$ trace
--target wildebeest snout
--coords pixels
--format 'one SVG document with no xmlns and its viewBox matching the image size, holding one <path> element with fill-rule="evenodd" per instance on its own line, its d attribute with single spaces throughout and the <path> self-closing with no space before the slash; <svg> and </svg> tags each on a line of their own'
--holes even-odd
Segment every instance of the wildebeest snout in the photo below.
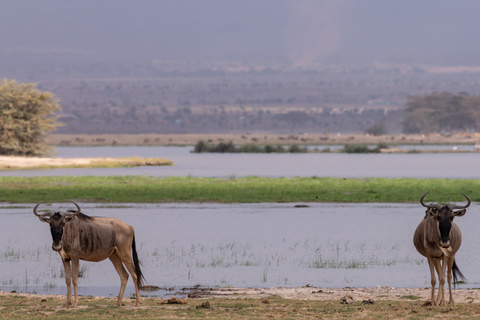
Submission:
<svg viewBox="0 0 480 320">
<path fill-rule="evenodd" d="M 53 242 L 52 243 L 52 249 L 55 251 L 59 251 L 63 248 L 62 243 L 62 242 L 57 243 Z"/>
<path fill-rule="evenodd" d="M 63 246 L 62 242 L 63 230 L 63 226 L 58 227 L 57 225 L 57 227 L 53 227 L 51 228 L 52 240 L 52 249 L 55 251 L 59 251 L 61 250 Z"/>
<path fill-rule="evenodd" d="M 442 248 L 446 248 L 450 247 L 450 241 L 449 239 L 445 241 L 440 240 L 440 242 L 439 243 Z"/>
</svg>

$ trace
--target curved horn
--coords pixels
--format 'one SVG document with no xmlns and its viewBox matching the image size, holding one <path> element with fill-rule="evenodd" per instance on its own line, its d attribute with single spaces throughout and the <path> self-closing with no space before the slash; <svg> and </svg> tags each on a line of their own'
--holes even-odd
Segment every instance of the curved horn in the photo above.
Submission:
<svg viewBox="0 0 480 320">
<path fill-rule="evenodd" d="M 458 209 L 465 209 L 469 207 L 471 203 L 471 199 L 466 195 L 467 194 L 461 193 L 467 200 L 469 202 L 464 206 L 456 205 L 452 205 L 448 206 L 453 210 Z"/>
<path fill-rule="evenodd" d="M 429 192 L 428 190 L 422 197 L 421 196 L 420 202 L 422 205 L 423 206 L 428 208 L 432 208 L 441 209 L 441 205 L 437 204 L 433 204 L 427 205 L 423 202 L 424 198 Z"/>
<path fill-rule="evenodd" d="M 72 210 L 68 210 L 67 212 L 62 212 L 61 214 L 64 216 L 73 216 L 78 214 L 82 211 L 81 210 L 80 206 L 73 201 L 70 201 L 76 206 L 77 210 L 76 211 Z"/>
<path fill-rule="evenodd" d="M 33 209 L 33 213 L 38 217 L 48 217 L 50 218 L 53 214 L 54 213 L 50 211 L 43 214 L 41 214 L 37 213 L 37 209 L 42 202 L 37 203 Z"/>
<path fill-rule="evenodd" d="M 81 211 L 81 210 L 80 206 L 73 201 L 70 201 L 76 206 L 77 210 L 77 213 L 80 213 Z"/>
</svg>

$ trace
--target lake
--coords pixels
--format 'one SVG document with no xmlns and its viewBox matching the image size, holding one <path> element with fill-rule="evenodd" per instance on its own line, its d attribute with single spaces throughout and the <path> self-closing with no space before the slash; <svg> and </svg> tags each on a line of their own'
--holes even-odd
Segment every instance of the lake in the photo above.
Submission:
<svg viewBox="0 0 480 320">
<path fill-rule="evenodd" d="M 222 178 L 252 176 L 279 177 L 293 177 L 297 176 L 308 177 L 314 176 L 321 177 L 341 177 L 350 178 L 375 177 L 398 178 L 396 177 L 475 179 L 480 178 L 480 170 L 477 169 L 480 162 L 480 153 L 428 153 L 406 154 L 356 154 L 334 153 L 280 154 L 223 154 L 213 153 L 201 154 L 191 153 L 192 147 L 128 147 L 117 146 L 113 147 L 57 147 L 58 157 L 129 157 L 133 156 L 144 157 L 165 158 L 174 161 L 174 166 L 156 167 L 71 169 L 18 170 L 10 171 L 0 171 L 0 176 L 55 176 L 68 175 L 72 176 L 93 175 L 135 175 L 168 176 L 220 177 Z"/>
<path fill-rule="evenodd" d="M 135 227 L 139 254 L 144 264 L 143 270 L 148 283 L 166 288 L 179 288 L 197 285 L 206 286 L 269 287 L 287 286 L 356 287 L 390 286 L 399 287 L 430 287 L 430 277 L 426 261 L 413 247 L 412 239 L 414 230 L 424 215 L 424 209 L 418 204 L 343 204 L 311 203 L 309 208 L 294 208 L 292 204 L 134 204 L 108 205 L 79 203 L 86 214 L 119 218 Z M 172 159 L 175 166 L 102 169 L 63 169 L 0 171 L 0 176 L 81 175 L 124 175 L 226 177 L 256 176 L 277 177 L 311 176 L 324 177 L 384 177 L 445 178 L 480 179 L 480 153 L 366 154 L 316 153 L 300 154 L 191 154 L 192 147 L 61 147 L 57 148 L 59 157 L 154 157 Z M 0 267 L 3 272 L 0 278 L 0 290 L 64 294 L 66 290 L 60 258 L 51 248 L 51 238 L 48 226 L 37 219 L 32 212 L 33 204 L 14 204 L 0 203 Z M 460 287 L 480 287 L 477 228 L 480 224 L 477 204 L 472 204 L 466 215 L 456 219 L 463 232 L 463 244 L 457 256 L 457 262 L 469 283 Z M 110 261 L 99 263 L 80 263 L 84 274 L 80 281 L 80 294 L 117 296 L 120 284 L 119 279 Z M 126 295 L 134 293 L 133 285 L 130 280 Z M 161 291 L 150 294 L 164 296 L 170 292 Z M 66 209 L 57 204 L 53 204 L 54 209 Z"/>
<path fill-rule="evenodd" d="M 110 205 L 79 203 L 83 212 L 90 215 L 116 217 L 135 227 L 137 247 L 147 283 L 161 287 L 221 286 L 250 287 L 294 287 L 308 285 L 323 287 L 372 287 L 376 286 L 409 287 L 430 287 L 430 276 L 426 259 L 416 252 L 412 242 L 414 230 L 423 217 L 425 210 L 418 204 L 350 204 L 310 203 L 308 208 L 294 208 L 293 204 L 264 203 L 258 204 L 176 204 L 132 204 Z M 65 294 L 66 290 L 60 257 L 51 248 L 51 237 L 48 225 L 39 221 L 32 213 L 33 204 L 12 205 L 0 204 L 0 269 L 0 290 Z M 472 204 L 466 215 L 455 219 L 463 233 L 463 244 L 456 257 L 457 264 L 469 281 L 460 288 L 480 288 L 477 227 L 480 223 L 477 204 Z M 120 280 L 109 260 L 98 263 L 80 262 L 84 275 L 79 281 L 80 294 L 114 296 L 118 294 Z M 129 280 L 126 296 L 134 293 L 133 283 Z M 68 209 L 68 204 L 53 204 L 52 209 Z M 146 294 L 164 295 L 169 293 L 163 291 Z"/>
</svg>

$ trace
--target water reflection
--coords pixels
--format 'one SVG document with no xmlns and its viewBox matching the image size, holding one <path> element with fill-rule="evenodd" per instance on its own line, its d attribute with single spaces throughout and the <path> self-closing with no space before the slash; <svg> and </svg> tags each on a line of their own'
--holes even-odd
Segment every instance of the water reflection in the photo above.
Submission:
<svg viewBox="0 0 480 320">
<path fill-rule="evenodd" d="M 292 204 L 131 204 L 116 206 L 81 204 L 86 214 L 116 217 L 134 226 L 136 231 L 137 247 L 148 283 L 162 287 L 208 286 L 267 287 L 312 285 L 324 287 L 372 287 L 377 285 L 399 287 L 428 287 L 430 282 L 428 268 L 424 258 L 417 253 L 412 244 L 413 231 L 425 213 L 419 205 L 393 204 L 327 204 L 311 203 L 309 208 L 294 208 Z M 33 216 L 31 204 L 12 207 L 3 203 L 0 212 L 1 226 L 0 241 L 3 245 L 0 249 L 0 289 L 64 294 L 66 289 L 62 273 L 63 268 L 58 253 L 51 251 L 51 238 L 48 226 Z M 480 287 L 480 275 L 476 271 L 480 263 L 477 257 L 478 247 L 476 226 L 480 217 L 475 214 L 477 205 L 472 205 L 465 216 L 456 219 L 463 233 L 463 245 L 456 257 L 458 265 L 469 282 L 461 287 Z M 81 294 L 116 296 L 120 285 L 118 276 L 109 260 L 99 263 L 81 262 L 85 272 L 79 283 Z M 134 292 L 133 284 L 129 282 L 126 297 Z M 68 204 L 57 204 L 54 208 L 65 208 Z"/>
</svg>

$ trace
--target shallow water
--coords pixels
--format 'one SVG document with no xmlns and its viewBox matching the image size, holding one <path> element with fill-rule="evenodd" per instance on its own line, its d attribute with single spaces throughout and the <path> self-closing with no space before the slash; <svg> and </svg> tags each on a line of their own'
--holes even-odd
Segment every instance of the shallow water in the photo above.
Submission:
<svg viewBox="0 0 480 320">
<path fill-rule="evenodd" d="M 292 287 L 309 285 L 324 287 L 372 287 L 376 286 L 409 287 L 427 287 L 431 284 L 428 267 L 424 258 L 416 252 L 412 242 L 413 232 L 425 213 L 421 205 L 403 204 L 338 204 L 310 203 L 310 208 L 294 208 L 294 204 L 269 204 L 133 204 L 106 206 L 95 204 L 80 204 L 85 214 L 116 217 L 135 227 L 137 247 L 148 284 L 169 288 L 178 288 L 196 286 L 277 287 L 281 286 Z M 0 205 L 0 241 L 3 245 L 0 249 L 0 289 L 42 293 L 65 293 L 66 289 L 62 272 L 63 267 L 58 253 L 51 251 L 51 238 L 48 225 L 39 221 L 33 214 L 31 203 L 12 207 L 6 203 Z M 480 221 L 477 204 L 472 204 L 466 215 L 456 219 L 463 233 L 463 244 L 456 257 L 459 266 L 469 282 L 461 288 L 480 287 L 477 229 Z M 117 296 L 120 284 L 118 276 L 109 260 L 100 263 L 80 262 L 85 274 L 79 281 L 80 295 Z M 133 294 L 134 288 L 130 280 L 126 296 Z M 172 293 L 161 291 L 146 294 L 161 296 Z M 68 209 L 54 205 L 52 209 Z"/>
<path fill-rule="evenodd" d="M 477 170 L 480 159 L 480 153 L 390 154 L 355 154 L 333 153 L 281 154 L 217 154 L 213 153 L 203 154 L 191 153 L 192 147 L 119 147 L 57 147 L 58 157 L 132 157 L 130 156 L 165 158 L 174 161 L 174 166 L 122 168 L 60 169 L 28 170 L 0 171 L 0 176 L 55 176 L 68 175 L 72 176 L 93 175 L 101 176 L 110 175 L 184 176 L 207 177 L 235 177 L 253 176 L 276 177 L 293 177 L 297 176 L 308 177 L 343 177 L 347 178 L 378 177 L 394 178 L 398 177 L 480 179 L 480 170 Z"/>
</svg>

